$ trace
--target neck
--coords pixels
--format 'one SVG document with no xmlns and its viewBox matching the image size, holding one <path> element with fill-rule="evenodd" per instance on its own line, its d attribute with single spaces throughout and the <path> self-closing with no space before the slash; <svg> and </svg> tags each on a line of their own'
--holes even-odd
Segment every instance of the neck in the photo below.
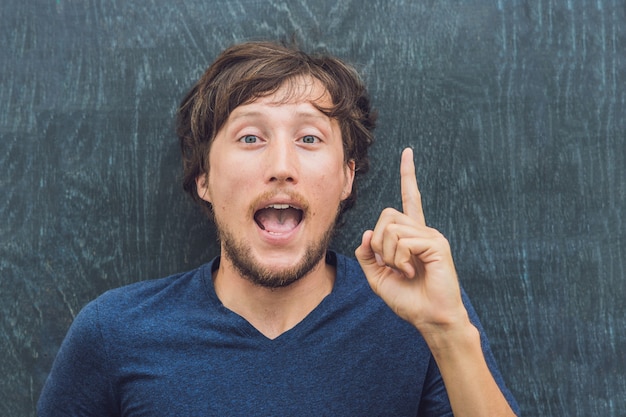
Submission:
<svg viewBox="0 0 626 417">
<path fill-rule="evenodd" d="M 228 260 L 222 257 L 218 270 L 214 272 L 213 277 L 216 294 L 224 306 L 242 317 L 269 339 L 274 339 L 294 327 L 319 305 L 324 298 L 331 292 L 334 285 L 335 275 L 335 268 L 325 263 L 324 258 L 306 275 L 287 287 L 275 288 L 266 288 L 253 283 L 240 275 Z"/>
</svg>

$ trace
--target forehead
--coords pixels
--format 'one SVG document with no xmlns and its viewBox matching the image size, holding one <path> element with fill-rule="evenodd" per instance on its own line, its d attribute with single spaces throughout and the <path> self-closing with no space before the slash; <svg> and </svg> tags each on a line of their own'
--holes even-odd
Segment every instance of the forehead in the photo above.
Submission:
<svg viewBox="0 0 626 417">
<path fill-rule="evenodd" d="M 321 82 L 315 78 L 308 76 L 304 77 L 297 77 L 289 79 L 283 82 L 277 90 L 271 93 L 258 97 L 235 108 L 230 116 L 241 111 L 243 107 L 250 105 L 261 105 L 274 106 L 300 104 L 309 104 L 320 113 L 318 109 L 330 109 L 333 105 L 330 94 Z"/>
</svg>

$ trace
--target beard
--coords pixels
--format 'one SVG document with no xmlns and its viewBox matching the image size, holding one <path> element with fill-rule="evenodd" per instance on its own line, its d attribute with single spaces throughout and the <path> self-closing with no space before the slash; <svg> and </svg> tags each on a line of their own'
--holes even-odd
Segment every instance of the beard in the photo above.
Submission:
<svg viewBox="0 0 626 417">
<path fill-rule="evenodd" d="M 335 231 L 337 215 L 332 223 L 319 240 L 310 243 L 306 249 L 305 254 L 299 261 L 290 266 L 279 271 L 275 271 L 268 267 L 262 265 L 250 255 L 252 251 L 246 239 L 238 239 L 220 225 L 216 218 L 215 223 L 220 241 L 221 241 L 225 256 L 231 261 L 234 267 L 242 277 L 256 285 L 266 288 L 274 289 L 288 286 L 299 280 L 308 274 L 325 256 Z"/>
</svg>

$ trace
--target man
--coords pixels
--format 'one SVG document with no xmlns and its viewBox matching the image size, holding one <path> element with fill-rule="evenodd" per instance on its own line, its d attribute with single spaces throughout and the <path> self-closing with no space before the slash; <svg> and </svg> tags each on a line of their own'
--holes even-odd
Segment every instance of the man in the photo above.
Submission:
<svg viewBox="0 0 626 417">
<path fill-rule="evenodd" d="M 110 291 L 85 307 L 73 324 L 58 355 L 39 402 L 40 416 L 202 416 L 206 415 L 303 416 L 510 416 L 518 408 L 499 374 L 474 310 L 459 286 L 448 243 L 438 232 L 425 225 L 411 149 L 403 151 L 400 169 L 403 211 L 385 209 L 373 230 L 365 232 L 355 254 L 359 263 L 327 249 L 338 219 L 354 202 L 357 177 L 368 169 L 367 150 L 372 141 L 374 118 L 363 84 L 352 68 L 332 57 L 315 57 L 273 43 L 245 43 L 225 50 L 184 99 L 178 111 L 178 132 L 183 150 L 184 188 L 205 207 L 217 226 L 222 254 L 210 263 L 191 272 Z"/>
</svg>

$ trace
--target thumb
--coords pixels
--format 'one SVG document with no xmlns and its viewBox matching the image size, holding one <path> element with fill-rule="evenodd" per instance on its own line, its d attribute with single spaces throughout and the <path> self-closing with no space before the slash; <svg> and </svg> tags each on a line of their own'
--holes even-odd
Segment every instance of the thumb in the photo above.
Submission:
<svg viewBox="0 0 626 417">
<path fill-rule="evenodd" d="M 380 259 L 371 248 L 371 239 L 374 231 L 368 230 L 363 233 L 361 245 L 355 250 L 355 256 L 361 267 L 367 276 L 370 276 L 370 274 L 380 269 L 382 260 L 377 260 Z"/>
</svg>

